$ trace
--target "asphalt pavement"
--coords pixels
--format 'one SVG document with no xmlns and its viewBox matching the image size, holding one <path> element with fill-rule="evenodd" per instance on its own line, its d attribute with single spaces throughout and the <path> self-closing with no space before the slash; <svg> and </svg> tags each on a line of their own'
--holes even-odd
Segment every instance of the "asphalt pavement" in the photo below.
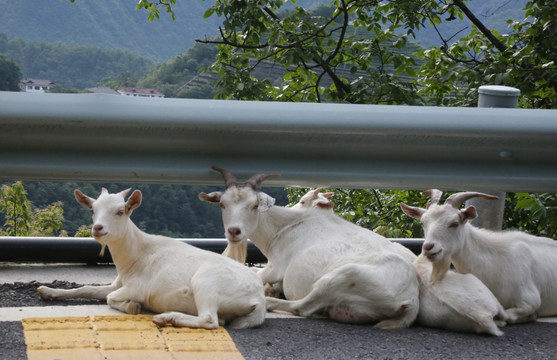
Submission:
<svg viewBox="0 0 557 360">
<path fill-rule="evenodd" d="M 557 322 L 539 322 L 508 326 L 502 329 L 505 335 L 498 337 L 461 333 L 415 326 L 408 329 L 391 331 L 377 330 L 370 326 L 341 324 L 325 319 L 306 319 L 271 314 L 260 328 L 244 330 L 227 329 L 237 347 L 246 359 L 392 359 L 557 359 Z M 20 318 L 39 316 L 70 316 L 73 310 L 76 314 L 91 313 L 97 314 L 114 312 L 102 302 L 88 301 L 67 301 L 62 303 L 48 302 L 39 299 L 34 289 L 41 284 L 72 287 L 78 284 L 101 284 L 110 283 L 116 274 L 111 266 L 56 266 L 0 264 L 0 359 L 20 360 L 27 359 L 26 350 Z"/>
</svg>

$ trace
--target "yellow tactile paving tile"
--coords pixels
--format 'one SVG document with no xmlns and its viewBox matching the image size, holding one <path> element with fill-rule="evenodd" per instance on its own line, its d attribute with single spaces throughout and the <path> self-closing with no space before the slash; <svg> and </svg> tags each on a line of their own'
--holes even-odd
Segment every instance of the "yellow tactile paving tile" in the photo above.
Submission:
<svg viewBox="0 0 557 360">
<path fill-rule="evenodd" d="M 22 321 L 29 360 L 87 360 L 91 359 L 116 360 L 144 360 L 227 359 L 244 359 L 224 328 L 212 330 L 167 327 L 159 328 L 153 323 L 151 315 L 108 315 L 106 316 L 43 318 L 27 318 Z"/>
</svg>

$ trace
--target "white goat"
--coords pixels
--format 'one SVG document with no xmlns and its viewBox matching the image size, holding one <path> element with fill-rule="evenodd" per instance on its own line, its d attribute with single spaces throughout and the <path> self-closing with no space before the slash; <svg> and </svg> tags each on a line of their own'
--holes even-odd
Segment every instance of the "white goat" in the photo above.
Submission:
<svg viewBox="0 0 557 360">
<path fill-rule="evenodd" d="M 432 269 L 436 264 L 429 261 L 425 255 L 421 254 L 414 262 L 420 283 L 420 308 L 416 323 L 430 327 L 449 329 L 455 331 L 485 333 L 497 336 L 503 335 L 502 331 L 497 327 L 506 325 L 507 316 L 505 311 L 493 294 L 478 278 L 471 274 L 461 274 L 454 271 L 447 271 L 443 277 L 434 283 L 430 281 Z M 494 321 L 494 317 L 498 317 L 499 321 Z"/>
<path fill-rule="evenodd" d="M 423 246 L 423 254 L 436 264 L 432 274 L 432 282 L 437 282 L 450 266 L 451 262 L 459 273 L 471 273 L 481 280 L 492 292 L 503 306 L 508 314 L 508 324 L 535 320 L 539 316 L 557 316 L 557 242 L 549 238 L 537 237 L 518 231 L 495 232 L 475 227 L 468 222 L 476 217 L 476 210 L 472 205 L 463 210 L 458 210 L 463 202 L 472 197 L 479 197 L 487 199 L 496 199 L 492 196 L 475 192 L 464 192 L 453 194 L 446 200 L 444 205 L 438 205 L 442 193 L 438 190 L 429 190 L 432 198 L 426 209 L 401 204 L 403 211 L 408 215 L 422 221 L 425 238 Z"/>
<path fill-rule="evenodd" d="M 142 308 L 160 314 L 153 317 L 153 321 L 160 326 L 171 324 L 176 326 L 212 329 L 229 321 L 232 328 L 248 328 L 262 325 L 265 317 L 265 302 L 261 280 L 254 272 L 233 260 L 170 238 L 148 234 L 137 228 L 129 218 L 133 210 L 141 204 L 142 196 L 138 189 L 125 201 L 130 189 L 111 195 L 105 188 L 96 201 L 76 189 L 75 196 L 79 203 L 93 212 L 93 237 L 102 244 L 102 249 L 109 247 L 118 275 L 110 286 L 87 286 L 68 290 L 39 287 L 38 292 L 43 299 L 52 300 L 74 298 L 106 299 L 109 306 L 125 313 L 138 314 Z"/>
<path fill-rule="evenodd" d="M 321 193 L 322 188 L 315 188 L 317 189 L 310 190 L 304 195 L 300 199 L 296 204 L 291 207 L 293 209 L 309 209 L 314 208 L 332 210 L 335 204 L 329 199 L 335 193 L 333 192 Z M 279 298 L 283 292 L 282 286 L 282 282 L 271 284 L 265 284 L 265 295 L 272 297 Z"/>
<path fill-rule="evenodd" d="M 275 206 L 273 197 L 256 190 L 263 180 L 272 174 L 253 175 L 243 187 L 238 187 L 234 175 L 223 169 L 212 167 L 224 176 L 227 191 L 198 194 L 201 200 L 216 204 L 220 204 L 226 236 L 230 246 L 245 243 L 249 237 L 268 259 L 267 265 L 259 273 L 264 283 L 276 283 L 282 281 L 286 300 L 267 298 L 267 309 L 288 311 L 306 317 L 323 311 L 336 321 L 351 323 L 376 323 L 375 327 L 385 329 L 404 328 L 410 326 L 417 316 L 419 305 L 418 283 L 413 262 L 415 255 L 401 245 L 392 243 L 380 235 L 351 223 L 339 217 L 332 212 L 318 209 L 293 209 Z"/>
<path fill-rule="evenodd" d="M 291 207 L 293 209 L 307 209 L 311 208 L 332 209 L 334 204 L 329 198 L 334 195 L 334 192 L 321 193 L 322 188 L 317 188 L 313 190 L 309 190 L 305 195 L 304 194 L 296 204 Z"/>
</svg>

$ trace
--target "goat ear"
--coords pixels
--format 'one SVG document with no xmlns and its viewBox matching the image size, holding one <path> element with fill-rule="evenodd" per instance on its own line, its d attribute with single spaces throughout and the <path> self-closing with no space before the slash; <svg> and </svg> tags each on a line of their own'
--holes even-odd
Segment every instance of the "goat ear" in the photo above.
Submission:
<svg viewBox="0 0 557 360">
<path fill-rule="evenodd" d="M 258 196 L 258 210 L 261 212 L 265 212 L 275 204 L 275 198 L 272 197 L 264 193 L 260 192 L 259 192 L 257 196 Z"/>
<path fill-rule="evenodd" d="M 470 221 L 476 218 L 477 216 L 477 212 L 475 207 L 471 205 L 472 206 L 469 206 L 465 209 L 460 211 L 463 222 L 468 221 Z"/>
<path fill-rule="evenodd" d="M 418 207 L 415 207 L 409 206 L 404 203 L 400 203 L 400 206 L 403 212 L 407 215 L 413 218 L 417 219 L 421 219 L 422 215 L 426 212 L 426 210 Z"/>
<path fill-rule="evenodd" d="M 329 198 L 333 196 L 334 194 L 334 192 L 329 192 L 325 193 L 322 193 L 322 196 L 326 198 Z"/>
<path fill-rule="evenodd" d="M 216 204 L 220 203 L 221 195 L 222 197 L 223 192 L 217 191 L 219 192 L 214 192 L 207 194 L 204 192 L 202 192 L 198 194 L 198 198 L 202 201 L 210 203 Z"/>
<path fill-rule="evenodd" d="M 334 205 L 335 204 L 331 201 L 320 201 L 316 203 L 315 206 L 322 209 L 332 209 Z"/>
<path fill-rule="evenodd" d="M 85 208 L 92 209 L 92 204 L 96 200 L 82 193 L 80 190 L 76 189 L 74 192 L 74 195 L 78 203 L 85 207 Z"/>
<path fill-rule="evenodd" d="M 125 210 L 126 208 L 126 214 L 130 215 L 133 210 L 141 205 L 142 199 L 142 194 L 140 190 L 135 190 L 132 194 L 128 199 L 126 203 Z"/>
</svg>

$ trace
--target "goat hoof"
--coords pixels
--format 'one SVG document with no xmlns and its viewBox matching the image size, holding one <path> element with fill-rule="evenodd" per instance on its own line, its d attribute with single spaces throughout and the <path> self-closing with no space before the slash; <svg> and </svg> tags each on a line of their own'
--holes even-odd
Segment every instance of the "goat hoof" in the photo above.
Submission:
<svg viewBox="0 0 557 360">
<path fill-rule="evenodd" d="M 134 301 L 130 301 L 128 305 L 127 313 L 130 314 L 134 315 L 139 314 L 141 310 L 141 306 L 140 303 Z"/>
<path fill-rule="evenodd" d="M 158 326 L 162 327 L 169 324 L 172 324 L 172 319 L 163 314 L 161 314 L 153 316 L 152 321 Z"/>
</svg>

